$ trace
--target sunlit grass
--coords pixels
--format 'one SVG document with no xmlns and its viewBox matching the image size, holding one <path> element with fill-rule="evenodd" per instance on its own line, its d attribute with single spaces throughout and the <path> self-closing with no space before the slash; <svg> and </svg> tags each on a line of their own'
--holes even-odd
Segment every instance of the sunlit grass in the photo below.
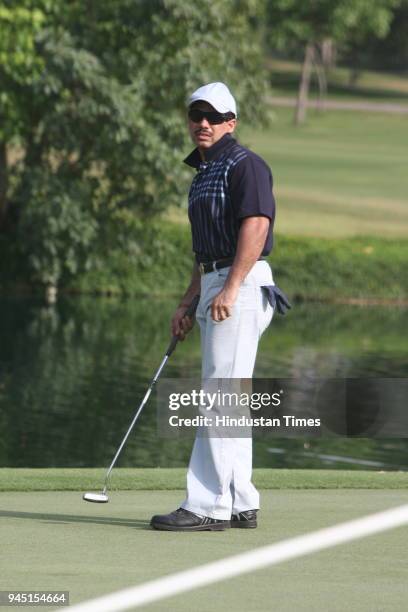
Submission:
<svg viewBox="0 0 408 612">
<path fill-rule="evenodd" d="M 261 489 L 340 489 L 344 488 L 377 489 L 395 489 L 406 488 L 408 481 L 408 474 L 404 472 L 378 472 L 358 470 L 278 469 L 259 468 L 254 470 L 254 483 Z M 0 491 L 75 491 L 98 490 L 103 481 L 105 470 L 100 468 L 88 469 L 61 468 L 57 469 L 25 469 L 3 468 L 0 472 Z M 111 490 L 177 490 L 185 488 L 185 468 L 116 468 L 111 483 Z"/>
<path fill-rule="evenodd" d="M 273 171 L 277 204 L 276 231 L 282 233 L 331 237 L 345 237 L 357 235 L 393 236 L 400 237 L 408 233 L 408 182 L 406 170 L 408 126 L 406 117 L 393 115 L 331 112 L 318 116 L 311 111 L 306 125 L 296 128 L 292 122 L 292 112 L 287 109 L 277 109 L 275 122 L 266 130 L 252 130 L 246 125 L 240 132 L 241 140 L 268 161 Z"/>
</svg>

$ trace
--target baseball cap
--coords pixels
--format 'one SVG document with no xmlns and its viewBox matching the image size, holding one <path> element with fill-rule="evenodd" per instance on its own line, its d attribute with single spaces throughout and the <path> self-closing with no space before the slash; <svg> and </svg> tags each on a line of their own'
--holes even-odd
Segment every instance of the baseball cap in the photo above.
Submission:
<svg viewBox="0 0 408 612">
<path fill-rule="evenodd" d="M 237 109 L 235 100 L 228 88 L 223 82 L 215 82 L 214 83 L 206 84 L 195 90 L 188 100 L 188 106 L 200 100 L 205 101 L 212 105 L 216 111 L 223 113 L 232 112 L 237 117 Z"/>
</svg>

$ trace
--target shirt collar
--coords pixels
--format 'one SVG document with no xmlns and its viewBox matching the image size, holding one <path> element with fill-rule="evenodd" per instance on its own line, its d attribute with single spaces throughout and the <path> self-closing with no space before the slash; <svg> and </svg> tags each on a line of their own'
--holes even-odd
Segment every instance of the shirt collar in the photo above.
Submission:
<svg viewBox="0 0 408 612">
<path fill-rule="evenodd" d="M 205 150 L 205 160 L 206 162 L 214 160 L 217 157 L 228 147 L 235 143 L 236 141 L 231 135 L 230 133 L 227 133 L 222 136 L 222 138 L 215 143 L 209 148 Z M 198 148 L 196 148 L 184 159 L 184 163 L 194 168 L 198 168 L 203 161 L 200 155 Z"/>
</svg>

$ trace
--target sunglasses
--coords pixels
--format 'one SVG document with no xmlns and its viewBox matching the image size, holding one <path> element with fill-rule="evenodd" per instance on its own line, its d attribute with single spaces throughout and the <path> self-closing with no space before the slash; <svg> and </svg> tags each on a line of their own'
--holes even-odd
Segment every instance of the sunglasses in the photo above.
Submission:
<svg viewBox="0 0 408 612">
<path fill-rule="evenodd" d="M 190 109 L 188 112 L 189 119 L 195 123 L 200 123 L 205 117 L 209 124 L 215 125 L 220 124 L 233 118 L 232 113 L 220 113 L 216 111 L 205 111 L 197 109 Z"/>
</svg>

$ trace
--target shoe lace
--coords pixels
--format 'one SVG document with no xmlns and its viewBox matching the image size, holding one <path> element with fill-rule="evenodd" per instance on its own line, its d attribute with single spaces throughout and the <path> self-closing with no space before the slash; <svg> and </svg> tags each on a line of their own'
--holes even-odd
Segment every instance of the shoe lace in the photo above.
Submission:
<svg viewBox="0 0 408 612">
<path fill-rule="evenodd" d="M 176 511 L 176 513 L 181 514 L 185 514 L 183 515 L 189 514 L 191 513 L 183 508 L 178 508 Z"/>
<path fill-rule="evenodd" d="M 178 508 L 175 512 L 182 515 L 192 517 L 190 516 L 194 516 L 197 518 L 202 518 L 202 517 L 183 508 Z"/>
</svg>

